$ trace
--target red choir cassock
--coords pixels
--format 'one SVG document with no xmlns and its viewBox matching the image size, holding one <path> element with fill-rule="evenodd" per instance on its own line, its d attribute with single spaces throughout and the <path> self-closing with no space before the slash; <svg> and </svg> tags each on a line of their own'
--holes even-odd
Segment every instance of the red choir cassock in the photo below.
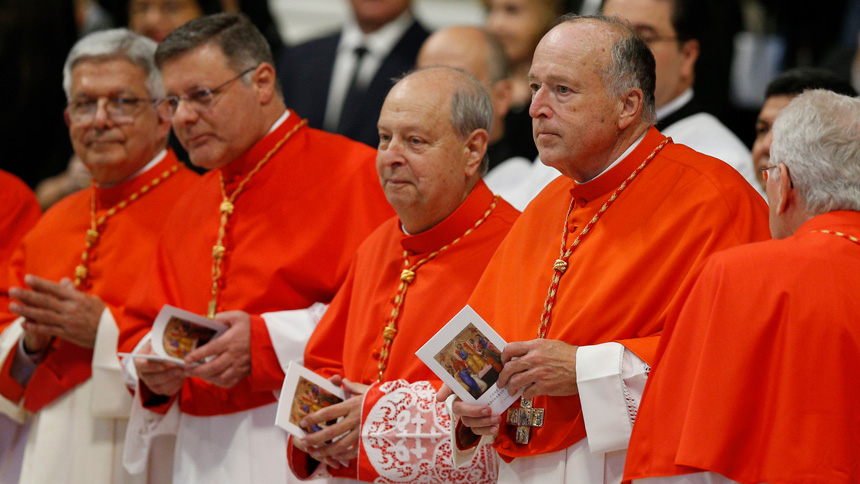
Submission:
<svg viewBox="0 0 860 484">
<path fill-rule="evenodd" d="M 187 378 L 178 396 L 181 413 L 197 416 L 220 416 L 256 408 L 276 402 L 272 391 L 280 389 L 284 375 L 267 328 L 260 314 L 279 310 L 304 309 L 317 302 L 330 302 L 343 281 L 356 248 L 375 228 L 393 213 L 383 194 L 375 169 L 375 150 L 342 137 L 301 126 L 249 181 L 237 199 L 227 225 L 218 311 L 241 310 L 251 314 L 251 374 L 232 388 L 221 388 L 198 378 Z M 228 197 L 259 161 L 301 121 L 292 111 L 283 123 L 234 161 L 203 176 L 200 184 L 177 203 L 167 222 L 168 227 L 157 250 L 154 266 L 137 292 L 131 296 L 121 325 L 120 351 L 130 351 L 149 330 L 160 308 L 167 303 L 205 316 L 212 296 L 212 252 L 220 226 L 222 198 L 219 175 L 223 175 Z M 169 402 L 149 409 L 160 412 L 168 410 Z"/>
<path fill-rule="evenodd" d="M 0 309 L 8 308 L 8 277 L 9 265 L 13 252 L 24 235 L 35 225 L 41 214 L 40 206 L 34 194 L 25 183 L 16 177 L 0 169 Z"/>
<path fill-rule="evenodd" d="M 393 308 L 393 299 L 399 292 L 406 250 L 411 266 L 461 236 L 482 218 L 493 202 L 494 196 L 481 180 L 460 207 L 436 226 L 416 235 L 404 235 L 397 217 L 388 220 L 364 242 L 357 253 L 346 280 L 309 341 L 305 354 L 305 366 L 327 377 L 337 374 L 357 383 L 372 384 L 363 400 L 360 458 L 352 461 L 349 468 L 329 469 L 336 476 L 371 481 L 378 478 L 396 481 L 495 482 L 496 462 L 493 453 L 483 452 L 469 468 L 453 469 L 451 465 L 450 424 L 442 403 L 435 402 L 435 392 L 442 382 L 414 353 L 463 307 L 490 259 L 518 216 L 518 211 L 500 198 L 494 210 L 479 227 L 417 269 L 402 306 L 382 382 L 378 383 L 380 350 L 383 346 L 383 333 Z M 290 465 L 297 476 L 307 478 L 307 455 L 291 446 Z"/>
<path fill-rule="evenodd" d="M 26 235 L 13 255 L 9 276 L 10 286 L 25 287 L 24 276 L 30 274 L 56 282 L 63 278 L 74 279 L 76 267 L 81 263 L 88 230 L 91 226 L 91 200 L 95 193 L 97 218 L 106 215 L 111 208 L 135 194 L 140 195 L 106 220 L 89 258 L 87 283 L 80 290 L 99 297 L 114 316 L 118 318 L 141 271 L 151 264 L 157 240 L 164 225 L 164 213 L 169 210 L 180 196 L 198 182 L 199 176 L 182 166 L 171 150 L 164 159 L 142 174 L 132 179 L 107 188 L 96 187 L 69 195 L 46 212 L 32 230 Z M 93 350 L 56 338 L 42 363 L 38 364 L 26 388 L 22 386 L 8 374 L 16 350 L 9 352 L 0 372 L 0 394 L 13 402 L 20 402 L 27 411 L 36 412 L 91 377 Z M 6 327 L 19 316 L 8 312 L 8 304 L 0 308 L 0 325 Z M 138 194 L 145 185 L 150 187 L 145 194 Z M 151 186 L 154 179 L 162 180 L 155 187 Z"/>
<path fill-rule="evenodd" d="M 579 346 L 618 341 L 648 363 L 652 362 L 668 304 L 690 271 L 711 254 L 722 249 L 769 237 L 766 206 L 761 197 L 728 164 L 671 142 L 625 188 L 570 257 L 569 266 L 560 281 L 552 311 L 552 322 L 546 337 Z M 567 247 L 616 190 L 665 138 L 652 127 L 632 152 L 613 167 L 588 183 L 579 184 L 563 176 L 554 181 L 531 202 L 498 250 L 468 303 L 508 342 L 535 340 L 560 248 L 566 213 L 573 202 L 568 224 Z M 542 428 L 531 428 L 531 443 L 522 446 L 515 441 L 516 427 L 507 426 L 503 418 L 494 446 L 503 459 L 549 453 L 568 448 L 587 436 L 578 395 L 562 397 L 537 396 L 533 407 L 546 409 Z"/>
<path fill-rule="evenodd" d="M 804 223 L 791 237 L 752 244 L 711 256 L 698 277 L 685 286 L 669 315 L 658 352 L 658 365 L 649 379 L 631 439 L 625 471 L 625 479 L 678 475 L 710 470 L 741 483 L 831 483 L 860 481 L 860 417 L 857 406 L 860 396 L 855 367 L 860 357 L 860 305 L 857 277 L 860 272 L 860 245 L 821 230 L 840 232 L 860 239 L 860 212 L 838 211 L 819 215 Z"/>
</svg>

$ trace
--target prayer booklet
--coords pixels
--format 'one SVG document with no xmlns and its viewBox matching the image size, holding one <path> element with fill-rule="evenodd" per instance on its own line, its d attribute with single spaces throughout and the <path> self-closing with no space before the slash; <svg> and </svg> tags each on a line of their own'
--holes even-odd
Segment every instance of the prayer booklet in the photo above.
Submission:
<svg viewBox="0 0 860 484">
<path fill-rule="evenodd" d="M 302 438 L 311 433 L 321 430 L 326 427 L 335 424 L 337 420 L 321 423 L 308 428 L 301 427 L 299 423 L 304 416 L 317 411 L 325 407 L 339 403 L 346 399 L 345 391 L 321 376 L 295 362 L 291 362 L 286 372 L 280 395 L 275 424 L 298 438 Z"/>
<path fill-rule="evenodd" d="M 496 382 L 502 368 L 501 355 L 507 343 L 469 306 L 467 305 L 417 351 L 416 355 L 445 383 L 465 402 L 478 405 L 490 405 L 494 414 L 500 414 L 521 397 L 522 390 L 514 395 L 510 395 L 507 390 L 498 388 Z"/>
<path fill-rule="evenodd" d="M 130 353 L 119 353 L 120 356 L 139 358 L 168 362 L 182 366 L 186 366 L 184 358 L 190 352 L 216 338 L 227 330 L 228 326 L 191 312 L 168 305 L 164 305 L 153 323 L 151 343 L 155 355 L 145 355 Z"/>
</svg>

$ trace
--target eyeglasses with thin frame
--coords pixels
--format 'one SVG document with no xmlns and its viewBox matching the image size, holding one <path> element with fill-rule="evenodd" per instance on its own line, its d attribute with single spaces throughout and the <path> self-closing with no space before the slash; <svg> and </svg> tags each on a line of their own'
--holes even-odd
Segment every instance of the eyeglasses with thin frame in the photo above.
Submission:
<svg viewBox="0 0 860 484">
<path fill-rule="evenodd" d="M 157 107 L 161 100 L 126 96 L 109 97 L 103 96 L 93 99 L 82 99 L 71 102 L 67 107 L 70 121 L 76 124 L 91 124 L 94 120 L 99 106 L 103 105 L 107 116 L 116 124 L 131 124 L 147 104 Z"/>
<path fill-rule="evenodd" d="M 211 106 L 215 99 L 220 93 L 224 92 L 229 85 L 256 69 L 259 66 L 254 66 L 243 71 L 236 76 L 211 89 L 205 88 L 199 88 L 191 93 L 178 96 L 169 96 L 163 99 L 163 102 L 159 104 L 159 111 L 164 119 L 172 120 L 179 106 L 180 102 L 185 102 L 187 107 L 198 113 L 206 112 Z"/>
<path fill-rule="evenodd" d="M 761 167 L 758 169 L 762 174 L 764 181 L 767 182 L 769 178 L 769 170 L 772 169 L 778 168 L 778 165 L 768 165 L 770 166 L 765 166 Z"/>
</svg>

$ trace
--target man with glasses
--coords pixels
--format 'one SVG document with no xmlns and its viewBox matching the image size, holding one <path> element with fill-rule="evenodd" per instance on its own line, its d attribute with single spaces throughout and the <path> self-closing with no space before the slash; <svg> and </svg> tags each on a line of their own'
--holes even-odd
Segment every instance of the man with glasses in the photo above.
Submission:
<svg viewBox="0 0 860 484">
<path fill-rule="evenodd" d="M 393 213 L 380 187 L 375 168 L 375 150 L 342 137 L 312 129 L 282 102 L 269 48 L 263 35 L 243 15 L 232 13 L 198 18 L 171 32 L 159 46 L 155 58 L 161 70 L 167 96 L 159 109 L 172 120 L 174 131 L 195 165 L 210 170 L 199 185 L 178 202 L 170 216 L 152 267 L 128 301 L 122 325 L 120 349 L 151 353 L 147 335 L 159 310 L 165 303 L 210 317 L 230 327 L 222 336 L 188 354 L 188 368 L 134 358 L 128 369 L 140 377 L 132 423 L 136 431 L 127 433 L 127 468 L 140 470 L 152 436 L 164 432 L 177 434 L 173 482 L 192 483 L 287 482 L 286 433 L 273 425 L 277 406 L 274 392 L 280 389 L 288 362 L 301 359 L 304 346 L 320 315 L 319 305 L 330 301 L 345 278 L 353 254 L 363 239 Z M 278 319 L 263 314 L 290 309 Z"/>
<path fill-rule="evenodd" d="M 775 118 L 769 164 L 764 166 L 773 240 L 729 249 L 711 257 L 692 281 L 678 295 L 662 337 L 657 366 L 649 382 L 633 432 L 625 476 L 646 483 L 813 482 L 858 482 L 860 454 L 860 413 L 856 410 L 860 396 L 855 367 L 860 355 L 859 301 L 857 275 L 860 271 L 860 99 L 821 90 L 812 90 L 795 97 Z"/>
<path fill-rule="evenodd" d="M 629 23 L 648 45 L 654 55 L 656 63 L 656 74 L 655 101 L 657 120 L 656 127 L 665 135 L 702 153 L 721 159 L 732 166 L 764 197 L 750 160 L 750 152 L 740 139 L 710 113 L 705 112 L 694 96 L 695 66 L 701 50 L 700 40 L 704 38 L 703 31 L 709 19 L 702 15 L 704 11 L 701 0 L 603 0 L 602 14 L 609 16 L 616 16 Z"/>
<path fill-rule="evenodd" d="M 92 188 L 68 196 L 48 211 L 18 247 L 11 264 L 9 295 L 14 302 L 0 304 L 0 323 L 4 328 L 0 342 L 2 369 L 0 373 L 0 411 L 20 420 L 32 415 L 20 483 L 106 483 L 145 482 L 123 471 L 120 458 L 131 400 L 123 383 L 116 351 L 119 315 L 141 270 L 149 264 L 164 222 L 163 215 L 199 178 L 180 164 L 166 145 L 170 123 L 158 115 L 156 106 L 164 91 L 154 61 L 156 43 L 122 28 L 93 34 L 81 39 L 68 54 L 63 73 L 63 84 L 69 104 L 65 112 L 73 148 L 92 175 Z"/>
<path fill-rule="evenodd" d="M 809 89 L 824 89 L 848 96 L 857 96 L 856 92 L 851 85 L 831 72 L 824 69 L 809 67 L 799 67 L 784 72 L 776 77 L 768 84 L 765 94 L 765 101 L 756 119 L 755 130 L 756 135 L 752 150 L 753 163 L 759 175 L 759 182 L 762 187 L 766 187 L 765 172 L 764 167 L 771 166 L 770 159 L 770 149 L 773 138 L 771 129 L 779 112 L 786 106 L 798 95 Z"/>
</svg>

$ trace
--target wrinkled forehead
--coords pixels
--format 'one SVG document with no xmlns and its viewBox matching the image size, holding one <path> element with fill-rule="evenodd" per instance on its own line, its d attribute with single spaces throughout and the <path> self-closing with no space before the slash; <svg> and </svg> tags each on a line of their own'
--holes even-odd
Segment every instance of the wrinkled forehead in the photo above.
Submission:
<svg viewBox="0 0 860 484">
<path fill-rule="evenodd" d="M 604 29 L 595 29 L 587 25 L 572 24 L 560 24 L 544 36 L 535 52 L 529 76 L 533 78 L 546 77 L 566 77 L 574 74 L 578 76 L 589 73 L 598 73 L 603 71 L 611 60 L 611 50 L 615 40 L 613 35 Z"/>
<path fill-rule="evenodd" d="M 99 57 L 83 58 L 75 62 L 71 70 L 71 92 L 73 96 L 78 93 L 95 89 L 100 90 L 107 90 L 112 92 L 129 91 L 141 91 L 146 92 L 147 88 L 146 84 L 147 74 L 144 69 L 126 58 L 119 56 L 105 57 Z"/>
</svg>

